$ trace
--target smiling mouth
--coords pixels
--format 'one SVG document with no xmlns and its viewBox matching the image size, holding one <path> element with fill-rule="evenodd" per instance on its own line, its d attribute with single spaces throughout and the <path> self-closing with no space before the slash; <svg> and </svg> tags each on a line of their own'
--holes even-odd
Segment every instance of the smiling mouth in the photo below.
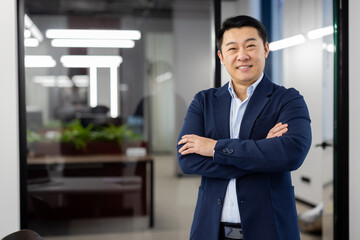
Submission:
<svg viewBox="0 0 360 240">
<path fill-rule="evenodd" d="M 235 68 L 237 69 L 246 69 L 252 67 L 252 65 L 247 65 L 249 66 L 241 66 Z"/>
</svg>

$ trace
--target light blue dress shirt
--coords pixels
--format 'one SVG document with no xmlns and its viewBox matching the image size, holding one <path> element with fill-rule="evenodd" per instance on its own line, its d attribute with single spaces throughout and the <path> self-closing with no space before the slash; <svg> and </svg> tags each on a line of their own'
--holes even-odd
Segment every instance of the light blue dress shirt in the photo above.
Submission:
<svg viewBox="0 0 360 240">
<path fill-rule="evenodd" d="M 253 93 L 263 77 L 263 73 L 260 78 L 251 85 L 247 90 L 247 97 L 243 102 L 238 98 L 234 90 L 233 85 L 231 79 L 229 82 L 228 89 L 232 98 L 231 102 L 230 113 L 230 136 L 232 139 L 239 138 L 239 133 L 241 125 L 242 120 L 247 106 L 250 99 Z M 221 222 L 237 223 L 241 223 L 240 212 L 238 206 L 237 196 L 236 191 L 236 179 L 231 179 L 228 185 L 225 196 L 224 201 L 221 218 Z"/>
</svg>

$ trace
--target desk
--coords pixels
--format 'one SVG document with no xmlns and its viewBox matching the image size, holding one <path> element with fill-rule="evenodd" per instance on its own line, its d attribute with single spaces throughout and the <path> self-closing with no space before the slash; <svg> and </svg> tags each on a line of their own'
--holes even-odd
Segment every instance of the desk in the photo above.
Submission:
<svg viewBox="0 0 360 240">
<path fill-rule="evenodd" d="M 56 156 L 34 157 L 30 157 L 26 160 L 29 165 L 58 164 L 63 164 L 92 163 L 116 163 L 123 162 L 128 163 L 135 162 L 153 162 L 153 159 L 149 156 L 136 156 L 116 155 L 102 155 L 93 155 L 61 156 Z"/>
<path fill-rule="evenodd" d="M 61 172 L 62 176 L 50 177 L 50 181 L 28 185 L 29 198 L 35 201 L 41 200 L 39 198 L 48 198 L 57 196 L 57 200 L 65 198 L 68 204 L 73 205 L 69 208 L 74 210 L 77 204 L 81 204 L 80 200 L 85 202 L 91 207 L 97 207 L 97 215 L 113 216 L 116 212 L 108 209 L 110 205 L 119 207 L 120 196 L 127 194 L 133 196 L 129 202 L 134 205 L 140 200 L 141 210 L 134 210 L 136 214 L 141 214 L 143 211 L 149 214 L 149 223 L 150 227 L 154 227 L 154 173 L 153 160 L 150 156 L 136 157 L 120 155 L 89 155 L 87 156 L 65 156 L 31 157 L 28 158 L 28 166 L 29 172 L 35 172 L 41 167 L 61 166 L 62 170 Z M 105 202 L 110 202 L 105 207 Z M 103 202 L 104 204 L 103 208 L 100 207 Z M 60 208 L 59 212 L 64 215 Z"/>
</svg>

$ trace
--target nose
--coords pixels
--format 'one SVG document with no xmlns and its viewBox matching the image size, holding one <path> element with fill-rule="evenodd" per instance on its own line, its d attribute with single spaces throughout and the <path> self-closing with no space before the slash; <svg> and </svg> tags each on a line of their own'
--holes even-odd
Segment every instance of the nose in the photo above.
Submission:
<svg viewBox="0 0 360 240">
<path fill-rule="evenodd" d="M 241 50 L 241 48 L 238 52 L 237 56 L 237 60 L 240 61 L 245 61 L 249 60 L 249 56 L 245 50 Z"/>
</svg>

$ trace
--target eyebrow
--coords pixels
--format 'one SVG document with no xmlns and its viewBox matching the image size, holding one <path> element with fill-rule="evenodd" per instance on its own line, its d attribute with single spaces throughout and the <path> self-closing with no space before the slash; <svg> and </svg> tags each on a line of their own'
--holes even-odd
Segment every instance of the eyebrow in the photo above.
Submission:
<svg viewBox="0 0 360 240">
<path fill-rule="evenodd" d="M 257 41 L 257 39 L 255 38 L 249 38 L 244 41 L 246 43 L 250 41 Z M 228 42 L 228 44 L 227 42 L 225 46 L 230 46 L 228 45 L 236 44 L 236 42 Z"/>
</svg>

